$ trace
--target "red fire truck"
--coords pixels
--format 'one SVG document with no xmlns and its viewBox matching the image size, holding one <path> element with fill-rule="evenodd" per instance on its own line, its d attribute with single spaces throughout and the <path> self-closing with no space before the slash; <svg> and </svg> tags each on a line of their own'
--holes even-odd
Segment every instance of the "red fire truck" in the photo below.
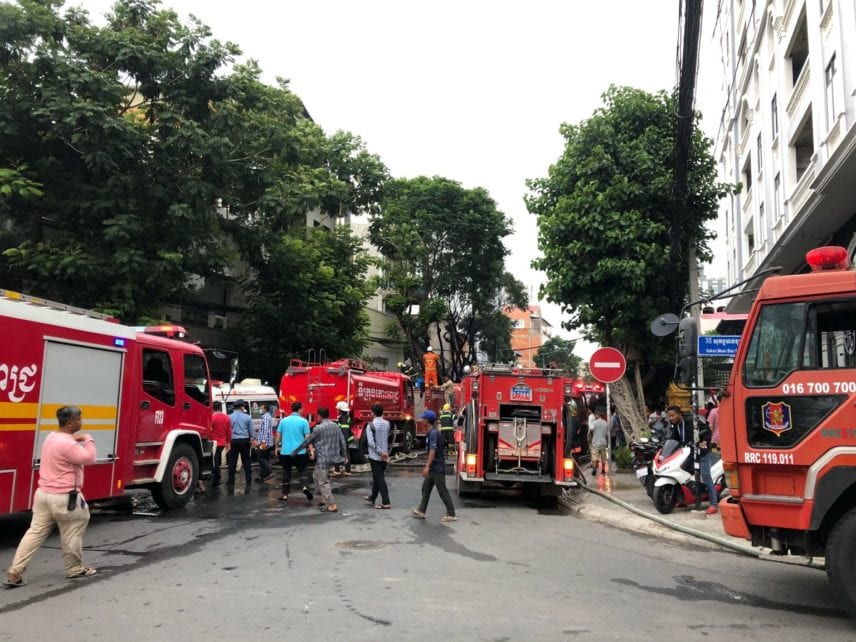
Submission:
<svg viewBox="0 0 856 642">
<path fill-rule="evenodd" d="M 719 413 L 719 427 L 726 478 L 731 497 L 719 504 L 725 529 L 729 534 L 750 539 L 754 545 L 770 547 L 775 553 L 825 556 L 826 569 L 833 591 L 852 615 L 856 616 L 856 273 L 849 268 L 848 251 L 839 247 L 824 247 L 810 251 L 806 257 L 811 273 L 767 278 L 758 293 L 746 323 Z"/>
<path fill-rule="evenodd" d="M 410 378 L 398 372 L 372 371 L 366 362 L 350 359 L 343 359 L 323 364 L 292 360 L 281 381 L 280 390 L 280 406 L 283 413 L 289 413 L 292 402 L 298 401 L 302 403 L 305 417 L 312 423 L 317 417 L 317 409 L 323 405 L 330 410 L 331 418 L 335 419 L 337 402 L 344 401 L 349 405 L 352 435 L 359 446 L 357 456 L 361 459 L 367 451 L 365 428 L 373 417 L 372 406 L 377 403 L 383 406 L 385 419 L 390 422 L 390 439 L 391 449 L 409 452 L 414 443 L 415 436 L 413 386 Z"/>
<path fill-rule="evenodd" d="M 574 485 L 574 459 L 565 455 L 565 428 L 564 419 L 565 379 L 559 371 L 523 368 L 498 364 L 483 367 L 465 377 L 463 382 L 464 418 L 464 433 L 456 461 L 457 490 L 462 495 L 479 493 L 486 485 L 497 484 L 503 486 L 522 485 L 523 490 L 544 496 L 558 497 L 564 487 Z"/>
<path fill-rule="evenodd" d="M 30 509 L 39 473 L 39 455 L 43 439 L 57 427 L 56 410 L 65 404 L 81 407 L 85 431 L 95 438 L 97 461 L 86 469 L 83 493 L 90 500 L 119 496 L 129 487 L 149 487 L 160 507 L 180 508 L 190 500 L 200 473 L 200 463 L 209 445 L 211 414 L 208 368 L 202 349 L 191 344 L 146 333 L 115 322 L 105 315 L 60 304 L 0 289 L 0 424 L 0 514 Z"/>
</svg>

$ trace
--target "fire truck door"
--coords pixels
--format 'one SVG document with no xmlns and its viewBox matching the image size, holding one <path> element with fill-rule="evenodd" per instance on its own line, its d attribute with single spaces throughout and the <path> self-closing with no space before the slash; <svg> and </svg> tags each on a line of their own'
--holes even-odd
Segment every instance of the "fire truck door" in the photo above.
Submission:
<svg viewBox="0 0 856 642">
<path fill-rule="evenodd" d="M 95 465 L 112 467 L 115 456 L 124 352 L 100 346 L 90 346 L 64 343 L 50 339 L 46 343 L 43 381 L 40 402 L 36 452 L 40 452 L 44 438 L 57 428 L 56 410 L 65 405 L 81 407 L 83 422 L 82 431 L 92 435 L 96 445 L 97 461 Z"/>
</svg>

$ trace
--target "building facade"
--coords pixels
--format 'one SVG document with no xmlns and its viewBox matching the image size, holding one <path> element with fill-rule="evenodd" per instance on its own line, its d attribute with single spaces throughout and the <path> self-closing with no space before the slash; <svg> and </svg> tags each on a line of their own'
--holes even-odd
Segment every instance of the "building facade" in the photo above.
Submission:
<svg viewBox="0 0 856 642">
<path fill-rule="evenodd" d="M 805 270 L 805 252 L 817 246 L 833 244 L 848 247 L 852 258 L 856 246 L 856 192 L 852 185 L 856 169 L 856 4 L 852 0 L 722 0 L 707 9 L 716 12 L 713 36 L 721 54 L 721 116 L 716 137 L 715 152 L 722 181 L 741 184 L 742 190 L 722 201 L 720 213 L 726 228 L 728 283 L 738 283 L 774 266 L 781 266 L 785 274 Z M 728 308 L 746 307 L 748 297 L 738 297 Z"/>
<path fill-rule="evenodd" d="M 530 306 L 526 309 L 512 308 L 507 310 L 503 313 L 512 320 L 513 324 L 510 341 L 512 350 L 517 354 L 516 361 L 521 367 L 536 367 L 534 358 L 540 348 L 552 335 L 552 325 L 542 317 L 540 306 Z"/>
</svg>

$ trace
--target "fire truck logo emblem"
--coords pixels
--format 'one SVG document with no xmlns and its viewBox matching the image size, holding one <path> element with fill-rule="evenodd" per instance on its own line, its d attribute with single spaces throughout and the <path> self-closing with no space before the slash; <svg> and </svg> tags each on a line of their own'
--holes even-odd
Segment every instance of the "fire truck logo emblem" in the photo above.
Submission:
<svg viewBox="0 0 856 642">
<path fill-rule="evenodd" d="M 510 401 L 516 401 L 531 402 L 533 397 L 532 390 L 530 386 L 523 384 L 516 384 L 511 388 Z"/>
<path fill-rule="evenodd" d="M 764 429 L 774 433 L 778 438 L 784 432 L 791 430 L 791 408 L 789 404 L 782 402 L 768 402 L 762 406 L 763 421 Z"/>
</svg>

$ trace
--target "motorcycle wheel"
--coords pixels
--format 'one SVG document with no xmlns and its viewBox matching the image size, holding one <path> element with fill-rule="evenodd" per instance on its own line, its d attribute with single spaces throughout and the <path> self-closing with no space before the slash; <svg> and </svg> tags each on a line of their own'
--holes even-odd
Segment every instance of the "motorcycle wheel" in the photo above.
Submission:
<svg viewBox="0 0 856 642">
<path fill-rule="evenodd" d="M 650 474 L 645 477 L 645 486 L 647 494 L 651 499 L 653 496 L 654 488 L 654 484 L 655 478 L 653 474 Z"/>
<path fill-rule="evenodd" d="M 674 509 L 677 503 L 679 488 L 678 484 L 669 484 L 662 486 L 658 486 L 654 488 L 652 497 L 655 508 L 662 514 L 670 514 Z"/>
</svg>

